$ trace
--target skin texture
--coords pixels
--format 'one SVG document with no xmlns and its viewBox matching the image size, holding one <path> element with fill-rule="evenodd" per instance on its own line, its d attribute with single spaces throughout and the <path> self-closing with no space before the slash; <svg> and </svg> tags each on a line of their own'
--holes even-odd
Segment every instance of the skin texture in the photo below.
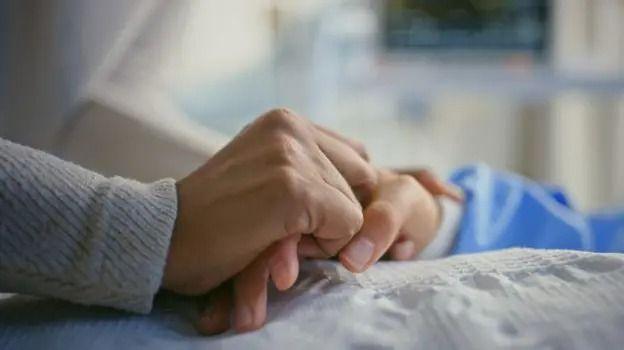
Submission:
<svg viewBox="0 0 624 350">
<path fill-rule="evenodd" d="M 362 208 L 352 189 L 356 188 L 363 192 L 376 186 L 376 173 L 354 144 L 350 144 L 333 134 L 312 124 L 288 110 L 278 109 L 266 113 L 248 126 L 225 147 L 198 169 L 177 183 L 178 197 L 178 214 L 171 242 L 162 285 L 164 289 L 187 295 L 203 294 L 238 274 L 233 286 L 262 279 L 264 265 L 252 264 L 253 260 L 266 260 L 268 248 L 274 243 L 287 238 L 285 242 L 302 235 L 313 236 L 321 249 L 330 254 L 335 254 L 360 230 L 363 221 Z"/>
<path fill-rule="evenodd" d="M 439 225 L 440 215 L 438 206 L 433 196 L 445 195 L 461 203 L 462 199 L 461 192 L 440 180 L 430 172 L 426 170 L 405 171 L 401 174 L 383 170 L 378 173 L 378 185 L 364 210 L 364 223 L 359 233 L 340 252 L 338 256 L 343 265 L 354 273 L 364 271 L 385 254 L 391 259 L 406 260 L 414 258 L 434 237 Z M 216 334 L 229 329 L 231 324 L 238 333 L 253 330 L 262 326 L 266 318 L 267 283 L 270 278 L 278 290 L 286 290 L 296 282 L 299 266 L 297 249 L 300 257 L 317 258 L 329 258 L 328 254 L 320 248 L 315 239 L 309 236 L 293 235 L 274 244 L 255 260 L 240 274 L 234 278 L 234 289 L 224 293 L 223 287 L 217 289 L 210 308 L 201 311 L 196 327 L 203 334 Z M 361 259 L 352 258 L 350 254 L 358 250 L 370 253 L 369 258 Z"/>
</svg>

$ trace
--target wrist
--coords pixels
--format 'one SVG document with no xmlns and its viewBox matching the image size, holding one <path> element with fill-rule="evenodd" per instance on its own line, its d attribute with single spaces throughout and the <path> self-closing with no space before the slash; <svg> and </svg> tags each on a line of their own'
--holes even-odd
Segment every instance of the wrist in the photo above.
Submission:
<svg viewBox="0 0 624 350">
<path fill-rule="evenodd" d="M 181 289 L 181 284 L 179 280 L 180 273 L 178 273 L 179 268 L 177 267 L 180 258 L 178 252 L 183 229 L 183 218 L 182 211 L 186 203 L 185 202 L 182 197 L 182 180 L 180 180 L 175 182 L 175 189 L 177 201 L 177 209 L 168 249 L 161 285 L 163 289 L 174 291 Z"/>
<path fill-rule="evenodd" d="M 439 224 L 432 240 L 418 256 L 419 259 L 434 259 L 446 256 L 452 251 L 461 222 L 463 211 L 463 206 L 456 201 L 446 196 L 436 196 L 435 200 L 439 209 Z"/>
<path fill-rule="evenodd" d="M 427 244 L 434 240 L 443 220 L 443 209 L 440 202 L 437 197 L 427 193 L 427 205 L 423 207 L 427 208 L 426 209 L 422 216 L 422 222 L 427 222 L 429 225 L 422 225 L 427 231 L 423 233 L 425 237 L 429 237 Z M 425 218 L 427 220 L 423 220 Z"/>
</svg>

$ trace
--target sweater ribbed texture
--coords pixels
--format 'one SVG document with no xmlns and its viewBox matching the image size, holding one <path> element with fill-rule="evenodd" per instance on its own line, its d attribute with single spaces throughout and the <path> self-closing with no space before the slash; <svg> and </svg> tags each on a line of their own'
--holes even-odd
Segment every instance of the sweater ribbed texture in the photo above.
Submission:
<svg viewBox="0 0 624 350">
<path fill-rule="evenodd" d="M 107 178 L 45 153 L 0 139 L 0 292 L 20 293 L 54 297 L 82 304 L 108 306 L 143 313 L 151 311 L 153 298 L 160 286 L 168 248 L 177 212 L 177 199 L 174 179 L 166 179 L 146 184 L 118 177 Z"/>
</svg>

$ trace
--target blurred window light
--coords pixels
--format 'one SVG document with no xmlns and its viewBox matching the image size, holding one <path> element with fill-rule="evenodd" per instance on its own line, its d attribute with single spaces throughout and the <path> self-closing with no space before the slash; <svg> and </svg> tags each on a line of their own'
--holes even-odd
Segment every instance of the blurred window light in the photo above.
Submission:
<svg viewBox="0 0 624 350">
<path fill-rule="evenodd" d="M 412 49 L 437 51 L 456 50 L 479 51 L 523 51 L 539 56 L 545 55 L 548 44 L 550 21 L 550 0 L 439 0 L 386 0 L 384 4 L 383 35 L 385 46 L 390 49 Z"/>
</svg>

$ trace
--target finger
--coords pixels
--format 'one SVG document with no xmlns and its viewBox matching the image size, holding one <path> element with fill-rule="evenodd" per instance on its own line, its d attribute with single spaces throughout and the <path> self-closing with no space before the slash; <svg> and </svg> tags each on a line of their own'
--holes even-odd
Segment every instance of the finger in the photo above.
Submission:
<svg viewBox="0 0 624 350">
<path fill-rule="evenodd" d="M 365 211 L 364 216 L 364 224 L 361 231 L 357 235 L 339 254 L 339 258 L 343 265 L 349 270 L 353 272 L 361 272 L 365 270 L 380 257 L 389 246 L 397 235 L 400 228 L 399 218 L 395 212 L 394 208 L 390 203 L 383 201 L 373 201 Z"/>
<path fill-rule="evenodd" d="M 391 259 L 399 261 L 412 260 L 415 256 L 417 252 L 417 248 L 415 242 L 405 237 L 399 237 L 392 245 L 388 251 L 388 253 Z"/>
<path fill-rule="evenodd" d="M 266 253 L 255 260 L 246 268 L 235 277 L 233 286 L 234 290 L 234 329 L 238 332 L 245 332 L 254 330 L 260 328 L 264 323 L 266 319 L 267 287 L 269 272 Z"/>
<path fill-rule="evenodd" d="M 355 199 L 361 212 L 361 203 L 368 203 L 377 184 L 377 171 L 342 137 L 326 129 L 316 127 L 316 142 L 322 152 L 320 158 L 325 165 L 325 173 L 323 177 L 328 184 L 343 193 L 351 200 Z M 321 230 L 315 233 L 316 242 L 322 253 L 316 255 L 333 256 L 350 241 L 352 234 L 348 235 L 331 234 Z M 332 212 L 332 217 L 337 216 L 336 212 Z M 325 158 L 329 161 L 329 165 L 325 162 Z"/>
<path fill-rule="evenodd" d="M 303 166 L 304 172 L 295 171 L 289 168 L 277 168 L 275 177 L 278 181 L 279 188 L 267 189 L 281 196 L 276 199 L 280 204 L 280 210 L 278 214 L 284 214 L 284 221 L 276 223 L 281 234 L 278 240 L 293 235 L 309 234 L 318 238 L 327 239 L 350 238 L 359 230 L 362 224 L 362 211 L 361 206 L 356 199 L 351 199 L 338 189 L 339 185 L 332 185 L 320 174 L 321 170 L 308 163 Z M 350 191 L 345 182 L 346 190 Z"/>
<path fill-rule="evenodd" d="M 287 166 L 275 167 L 275 178 L 279 180 L 281 191 L 288 199 L 280 201 L 285 204 L 286 221 L 283 226 L 284 237 L 294 234 L 313 234 L 316 238 L 333 239 L 351 237 L 360 229 L 362 222 L 362 207 L 346 181 L 315 142 L 308 140 L 297 140 L 293 139 L 287 142 L 291 148 L 299 148 L 305 150 L 305 157 L 291 157 L 290 162 L 295 161 L 295 167 Z"/>
<path fill-rule="evenodd" d="M 294 234 L 313 234 L 316 238 L 333 239 L 351 237 L 360 229 L 362 222 L 362 208 L 352 189 L 333 163 L 321 149 L 315 136 L 317 129 L 310 123 L 288 111 L 278 111 L 263 118 L 265 127 L 270 128 L 273 133 L 280 132 L 280 148 L 291 148 L 286 158 L 288 166 L 279 167 L 279 178 L 285 178 L 284 193 L 292 198 L 288 202 L 286 221 L 283 226 L 285 235 Z M 295 170 L 289 165 L 294 158 L 299 163 Z M 295 150 L 300 146 L 307 157 L 301 157 L 302 153 Z M 356 153 L 355 158 L 361 158 Z"/>
<path fill-rule="evenodd" d="M 371 160 L 363 144 L 362 143 L 349 138 L 343 136 L 338 133 L 319 125 L 313 124 L 321 132 L 327 134 L 327 135 L 336 139 L 346 144 L 350 147 L 362 158 L 367 161 Z"/>
<path fill-rule="evenodd" d="M 297 246 L 300 236 L 295 234 L 276 243 L 253 262 L 235 278 L 234 286 L 235 302 L 234 319 L 235 329 L 239 332 L 254 330 L 262 326 L 266 320 L 267 287 L 268 277 L 271 276 L 277 288 L 283 290 L 290 288 L 296 280 L 299 268 L 297 253 Z"/>
<path fill-rule="evenodd" d="M 378 193 L 378 197 L 367 207 L 364 213 L 364 223 L 362 229 L 357 235 L 340 253 L 339 257 L 344 266 L 352 272 L 362 272 L 379 259 L 388 249 L 398 236 L 399 232 L 409 216 L 419 197 L 415 180 L 409 177 L 400 176 Z"/>
<path fill-rule="evenodd" d="M 355 204 L 360 205 L 358 200 L 353 191 L 350 185 L 331 159 L 325 154 L 320 145 L 316 145 L 316 153 L 312 157 L 313 162 L 320 178 L 324 182 L 334 188 Z"/>
<path fill-rule="evenodd" d="M 311 236 L 306 236 L 300 242 L 298 248 L 298 252 L 301 257 L 316 259 L 327 259 L 335 256 L 337 252 L 349 242 L 352 238 L 330 239 L 317 239 Z"/>
<path fill-rule="evenodd" d="M 299 270 L 299 262 L 297 254 L 297 247 L 301 237 L 300 235 L 292 235 L 274 244 L 274 245 L 270 252 L 269 265 L 270 276 L 277 289 L 284 291 L 291 287 L 295 282 L 297 278 Z"/>
<path fill-rule="evenodd" d="M 321 133 L 308 121 L 295 115 L 287 110 L 277 110 L 262 118 L 265 127 L 269 128 L 274 133 L 279 132 L 280 148 L 288 148 L 287 165 L 295 159 L 298 165 L 294 171 L 290 166 L 280 167 L 281 171 L 286 178 L 286 195 L 295 195 L 286 210 L 291 211 L 284 226 L 286 235 L 293 234 L 314 234 L 315 237 L 331 239 L 351 237 L 360 229 L 362 222 L 362 208 L 352 189 L 343 176 L 321 148 L 316 135 Z M 347 146 L 343 146 L 349 149 L 351 157 L 362 159 L 354 151 Z M 301 157 L 304 153 L 308 157 Z M 335 152 L 329 155 L 334 157 Z M 299 149 L 305 152 L 296 151 Z"/>
<path fill-rule="evenodd" d="M 227 283 L 214 290 L 211 294 L 209 299 L 210 303 L 209 308 L 200 311 L 198 319 L 195 323 L 196 330 L 202 334 L 209 335 L 219 334 L 228 330 L 230 326 L 230 315 L 232 307 L 232 300 L 231 287 L 229 283 Z"/>
<path fill-rule="evenodd" d="M 300 143 L 314 162 L 311 169 L 316 171 L 326 182 L 340 191 L 349 198 L 357 202 L 350 185 L 345 181 L 345 177 L 336 168 L 335 162 L 344 168 L 340 169 L 350 176 L 356 176 L 359 170 L 365 174 L 357 177 L 358 182 L 354 185 L 360 185 L 369 181 L 367 176 L 376 176 L 374 172 L 358 153 L 345 143 L 338 140 L 321 131 L 309 121 L 286 109 L 281 109 L 270 112 L 260 119 L 263 125 L 274 133 L 278 131 L 285 135 L 289 135 Z M 367 166 L 363 170 L 351 164 L 355 158 Z M 328 154 L 323 153 L 327 150 Z"/>
<path fill-rule="evenodd" d="M 332 240 L 343 239 L 345 243 L 357 232 L 360 230 L 363 220 L 362 215 L 362 207 L 348 183 L 325 153 L 324 153 L 318 145 L 316 154 L 311 157 L 314 164 L 311 166 L 318 171 L 318 179 L 316 179 L 316 188 L 312 188 L 306 192 L 314 210 L 316 227 L 312 234 L 318 239 L 328 239 Z M 326 252 L 332 255 L 336 254 L 338 250 L 331 252 Z"/>
<path fill-rule="evenodd" d="M 444 195 L 454 200 L 459 203 L 463 202 L 464 198 L 462 190 L 456 186 L 450 183 L 446 183 L 429 170 L 425 169 L 419 169 L 417 170 L 413 170 L 399 171 L 400 173 L 412 176 L 428 191 L 433 195 L 436 196 Z"/>
<path fill-rule="evenodd" d="M 328 131 L 319 130 L 317 126 L 315 133 L 316 140 L 321 150 L 346 181 L 347 184 L 352 190 L 360 202 L 365 201 L 370 197 L 377 183 L 377 174 L 375 168 L 364 158 L 349 144 Z"/>
<path fill-rule="evenodd" d="M 309 186 L 306 190 L 302 203 L 307 208 L 312 225 L 310 230 L 301 232 L 308 233 L 312 233 L 315 238 L 320 239 L 336 240 L 342 239 L 346 242 L 361 229 L 363 220 L 362 209 L 357 200 L 353 201 L 348 198 L 334 185 L 326 183 L 317 183 Z"/>
<path fill-rule="evenodd" d="M 420 182 L 422 186 L 426 189 L 433 195 L 444 195 L 458 202 L 463 202 L 463 195 L 460 189 L 454 185 L 443 181 L 438 177 L 434 174 L 427 170 L 423 170 L 416 174 L 415 175 L 416 180 Z"/>
<path fill-rule="evenodd" d="M 299 256 L 306 258 L 319 259 L 326 259 L 330 257 L 318 244 L 316 239 L 312 236 L 303 236 L 299 242 L 298 247 L 298 252 Z"/>
</svg>

